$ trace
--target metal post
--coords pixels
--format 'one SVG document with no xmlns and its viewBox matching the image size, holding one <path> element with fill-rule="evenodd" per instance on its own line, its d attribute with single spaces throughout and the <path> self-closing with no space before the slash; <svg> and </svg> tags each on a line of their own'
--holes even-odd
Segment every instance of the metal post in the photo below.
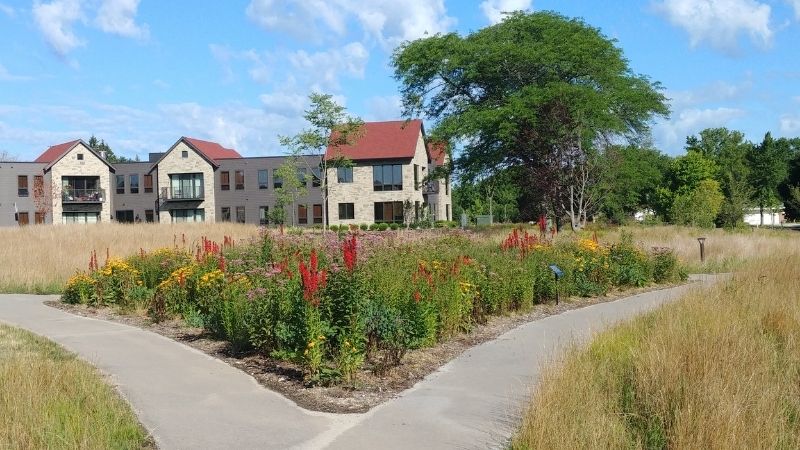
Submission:
<svg viewBox="0 0 800 450">
<path fill-rule="evenodd" d="M 704 237 L 697 238 L 700 246 L 700 255 L 701 263 L 704 263 L 705 257 L 704 245 L 706 238 Z"/>
</svg>

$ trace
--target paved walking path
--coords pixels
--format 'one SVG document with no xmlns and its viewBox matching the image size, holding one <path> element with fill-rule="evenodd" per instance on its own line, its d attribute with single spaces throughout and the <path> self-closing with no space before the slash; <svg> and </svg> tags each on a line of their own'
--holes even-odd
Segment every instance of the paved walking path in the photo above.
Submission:
<svg viewBox="0 0 800 450">
<path fill-rule="evenodd" d="M 512 433 L 521 409 L 544 364 L 552 360 L 567 343 L 585 341 L 593 332 L 679 297 L 687 291 L 715 281 L 715 277 L 705 277 L 703 282 L 637 295 L 619 300 L 570 311 L 521 326 L 494 340 L 472 348 L 400 396 L 364 414 L 340 415 L 305 411 L 280 395 L 261 387 L 248 375 L 196 350 L 151 332 L 120 324 L 77 316 L 41 304 L 56 297 L 25 295 L 0 295 L 0 321 L 19 326 L 49 338 L 77 353 L 108 375 L 131 404 L 146 428 L 152 432 L 161 450 L 178 449 L 279 449 L 292 448 L 373 449 L 450 448 L 455 449 L 501 447 Z"/>
</svg>

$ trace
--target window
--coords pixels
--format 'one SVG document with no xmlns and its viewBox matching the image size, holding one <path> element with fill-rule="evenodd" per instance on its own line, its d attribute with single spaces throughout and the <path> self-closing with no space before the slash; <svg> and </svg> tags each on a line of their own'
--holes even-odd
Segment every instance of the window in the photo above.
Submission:
<svg viewBox="0 0 800 450">
<path fill-rule="evenodd" d="M 312 209 L 313 219 L 313 223 L 316 224 L 322 224 L 323 222 L 323 215 L 322 204 L 314 204 Z"/>
<path fill-rule="evenodd" d="M 61 178 L 61 190 L 62 202 L 91 203 L 98 203 L 103 202 L 104 192 L 100 187 L 100 181 L 99 177 L 89 177 L 65 176 Z"/>
<path fill-rule="evenodd" d="M 374 191 L 386 191 L 401 190 L 403 189 L 402 176 L 402 166 L 398 164 L 394 165 L 377 165 L 373 166 L 373 181 Z"/>
<path fill-rule="evenodd" d="M 338 203 L 338 220 L 350 220 L 354 219 L 354 203 Z"/>
<path fill-rule="evenodd" d="M 353 167 L 338 167 L 337 170 L 337 179 L 338 183 L 353 183 Z"/>
<path fill-rule="evenodd" d="M 134 214 L 133 210 L 117 210 L 115 216 L 117 222 L 122 223 L 134 223 Z"/>
<path fill-rule="evenodd" d="M 420 218 L 420 203 L 419 201 L 415 201 L 414 209 L 415 213 L 415 220 L 417 220 L 417 222 Z"/>
<path fill-rule="evenodd" d="M 125 176 L 123 175 L 116 175 L 116 193 L 119 194 L 124 194 L 125 192 Z"/>
<path fill-rule="evenodd" d="M 137 194 L 139 191 L 139 175 L 137 174 L 131 174 L 129 178 L 130 178 L 130 193 L 133 194 Z"/>
<path fill-rule="evenodd" d="M 321 185 L 321 171 L 319 167 L 314 167 L 311 169 L 312 177 L 312 187 L 320 187 Z"/>
<path fill-rule="evenodd" d="M 147 173 L 144 177 L 143 181 L 144 185 L 144 192 L 147 193 L 152 193 L 153 191 L 153 179 L 152 175 L 148 174 Z"/>
<path fill-rule="evenodd" d="M 22 175 L 18 177 L 18 197 L 28 197 L 29 193 L 28 186 L 28 175 Z"/>
<path fill-rule="evenodd" d="M 77 156 L 77 160 L 81 161 L 84 160 L 84 157 L 83 153 L 78 153 Z"/>
<path fill-rule="evenodd" d="M 269 222 L 269 211 L 268 206 L 260 206 L 259 209 L 259 221 L 260 225 L 267 225 Z"/>
<path fill-rule="evenodd" d="M 376 223 L 381 222 L 388 222 L 403 223 L 403 202 L 399 201 L 394 202 L 378 202 L 374 203 L 374 220 Z"/>
<path fill-rule="evenodd" d="M 449 221 L 451 220 L 450 213 L 450 204 L 446 204 L 446 218 L 445 220 Z"/>
<path fill-rule="evenodd" d="M 18 225 L 22 226 L 30 224 L 29 223 L 29 213 L 27 212 L 18 212 L 17 217 Z"/>
<path fill-rule="evenodd" d="M 149 210 L 145 210 L 145 222 L 149 223 L 153 223 L 154 221 L 154 210 L 148 209 Z"/>
<path fill-rule="evenodd" d="M 62 223 L 66 224 L 73 223 L 95 223 L 99 222 L 99 212 L 62 212 Z"/>
<path fill-rule="evenodd" d="M 258 170 L 258 181 L 259 189 L 268 189 L 268 171 L 266 170 Z"/>
<path fill-rule="evenodd" d="M 241 170 L 236 170 L 235 173 L 235 189 L 238 190 L 244 190 L 244 172 Z"/>
<path fill-rule="evenodd" d="M 230 175 L 228 171 L 221 171 L 220 174 L 220 180 L 221 190 L 225 191 L 230 190 Z"/>
<path fill-rule="evenodd" d="M 306 186 L 307 182 L 307 172 L 305 168 L 301 168 L 297 170 L 297 175 L 299 184 L 302 186 Z"/>
<path fill-rule="evenodd" d="M 414 164 L 414 188 L 415 190 L 419 190 L 420 186 L 419 185 L 419 166 L 416 164 Z"/>
<path fill-rule="evenodd" d="M 170 211 L 172 223 L 185 222 L 204 222 L 204 209 L 177 209 Z"/>
<path fill-rule="evenodd" d="M 170 198 L 175 199 L 194 200 L 204 198 L 203 181 L 203 173 L 196 173 L 194 174 L 181 174 L 169 175 L 170 179 Z"/>
<path fill-rule="evenodd" d="M 39 211 L 35 212 L 35 224 L 44 224 L 45 222 L 46 213 L 44 212 L 37 212 Z"/>
<path fill-rule="evenodd" d="M 301 224 L 308 224 L 308 215 L 307 206 L 303 205 L 298 205 L 298 223 Z"/>
<path fill-rule="evenodd" d="M 246 222 L 246 213 L 245 206 L 237 206 L 236 209 L 236 222 L 238 223 L 242 223 L 242 224 Z"/>
<path fill-rule="evenodd" d="M 449 174 L 447 174 L 445 180 L 445 185 L 446 195 L 450 195 L 450 187 L 449 178 Z"/>
<path fill-rule="evenodd" d="M 231 220 L 231 212 L 230 207 L 222 207 L 221 210 L 221 221 L 224 222 L 230 222 Z"/>
<path fill-rule="evenodd" d="M 181 157 L 184 158 L 188 158 L 188 151 L 185 150 L 181 152 Z"/>
<path fill-rule="evenodd" d="M 278 174 L 278 169 L 273 169 L 273 188 L 278 189 L 278 188 L 282 188 L 282 179 Z"/>
</svg>

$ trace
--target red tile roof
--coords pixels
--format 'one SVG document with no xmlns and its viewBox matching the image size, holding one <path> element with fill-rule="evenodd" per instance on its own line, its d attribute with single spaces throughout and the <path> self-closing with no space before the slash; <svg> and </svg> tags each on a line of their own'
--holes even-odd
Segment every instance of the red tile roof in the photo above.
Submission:
<svg viewBox="0 0 800 450">
<path fill-rule="evenodd" d="M 196 150 L 203 154 L 208 159 L 214 161 L 218 159 L 233 158 L 241 158 L 242 156 L 235 150 L 222 147 L 221 145 L 217 143 L 188 137 L 184 137 L 183 139 Z"/>
<path fill-rule="evenodd" d="M 353 144 L 335 147 L 329 147 L 326 151 L 326 160 L 341 156 L 352 160 L 366 160 L 400 158 L 412 158 L 416 152 L 416 147 L 422 128 L 422 120 L 416 119 L 408 121 L 402 120 L 398 121 L 368 122 L 363 125 L 360 135 Z"/>
<path fill-rule="evenodd" d="M 447 153 L 447 145 L 443 142 L 429 142 L 427 145 L 428 154 L 432 162 L 435 167 L 444 166 Z"/>
<path fill-rule="evenodd" d="M 61 158 L 64 154 L 73 148 L 81 140 L 74 140 L 72 141 L 56 145 L 50 147 L 37 158 L 34 162 L 41 163 L 52 163 L 56 161 Z"/>
</svg>

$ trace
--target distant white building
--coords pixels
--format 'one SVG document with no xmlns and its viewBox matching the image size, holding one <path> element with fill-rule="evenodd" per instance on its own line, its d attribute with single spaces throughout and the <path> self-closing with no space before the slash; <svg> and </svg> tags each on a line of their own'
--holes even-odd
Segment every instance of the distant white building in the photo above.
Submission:
<svg viewBox="0 0 800 450">
<path fill-rule="evenodd" d="M 783 224 L 785 219 L 784 216 L 784 207 L 779 207 L 777 208 L 764 208 L 763 225 L 768 226 L 779 226 Z M 760 209 L 756 207 L 757 208 L 749 208 L 745 210 L 744 218 L 744 222 L 753 226 L 760 226 L 762 223 Z"/>
</svg>

